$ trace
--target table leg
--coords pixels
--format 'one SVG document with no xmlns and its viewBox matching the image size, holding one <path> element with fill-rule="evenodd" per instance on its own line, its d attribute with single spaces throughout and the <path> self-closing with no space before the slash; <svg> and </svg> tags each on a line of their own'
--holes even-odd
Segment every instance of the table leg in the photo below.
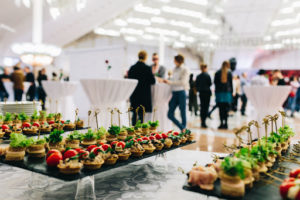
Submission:
<svg viewBox="0 0 300 200">
<path fill-rule="evenodd" d="M 81 199 L 88 200 L 96 200 L 95 189 L 95 185 L 94 176 L 89 176 L 78 180 L 77 184 L 77 188 L 76 193 L 75 200 L 83 200 Z"/>
<path fill-rule="evenodd" d="M 49 182 L 48 177 L 44 176 L 42 176 L 34 172 L 31 172 L 31 177 L 30 175 L 28 186 L 33 189 L 39 189 L 47 187 L 49 185 L 48 180 Z"/>
</svg>

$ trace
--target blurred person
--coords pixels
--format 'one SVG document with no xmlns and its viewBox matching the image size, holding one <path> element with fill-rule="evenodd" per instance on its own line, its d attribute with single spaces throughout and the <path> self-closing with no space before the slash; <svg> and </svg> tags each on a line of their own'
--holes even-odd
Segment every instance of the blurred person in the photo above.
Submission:
<svg viewBox="0 0 300 200">
<path fill-rule="evenodd" d="M 284 77 L 281 72 L 280 70 L 275 70 L 273 71 L 272 80 L 272 85 L 278 85 L 278 86 L 282 85 L 286 85 L 284 78 Z"/>
<path fill-rule="evenodd" d="M 151 67 L 152 67 L 152 73 L 156 76 L 163 79 L 164 77 L 165 79 L 166 68 L 160 65 L 159 64 L 159 55 L 157 53 L 153 53 L 152 58 L 153 63 Z"/>
<path fill-rule="evenodd" d="M 25 80 L 25 81 L 30 83 L 30 85 L 27 92 L 26 96 L 26 100 L 31 101 L 33 101 L 35 97 L 36 93 L 36 89 L 35 80 L 34 74 L 31 72 L 29 67 L 27 65 L 24 69 L 25 75 L 26 73 Z"/>
<path fill-rule="evenodd" d="M 266 76 L 266 71 L 262 69 L 260 69 L 257 74 L 257 75 L 252 78 L 251 81 L 251 85 L 254 86 L 269 86 L 270 84 L 268 78 Z"/>
<path fill-rule="evenodd" d="M 59 80 L 57 75 L 56 72 L 52 72 L 52 81 L 58 81 Z"/>
<path fill-rule="evenodd" d="M 6 90 L 5 85 L 4 87 L 4 82 L 6 82 L 10 81 L 9 68 L 5 67 L 3 71 L 3 74 L 0 75 L 0 100 L 3 101 L 6 99 L 8 99 L 9 95 L 7 91 Z"/>
<path fill-rule="evenodd" d="M 168 118 L 183 132 L 185 132 L 186 128 L 186 92 L 189 88 L 189 74 L 188 70 L 184 65 L 184 57 L 180 54 L 179 54 L 174 57 L 174 61 L 175 67 L 173 71 L 172 78 L 169 80 L 164 80 L 164 82 L 170 85 L 171 85 L 172 93 L 172 97 L 170 101 L 169 100 L 169 105 Z M 180 123 L 175 117 L 175 111 L 178 106 L 180 111 L 182 122 Z"/>
<path fill-rule="evenodd" d="M 197 77 L 196 80 L 196 86 L 198 93 L 199 91 L 200 105 L 201 128 L 207 128 L 206 121 L 207 116 L 208 118 L 208 113 L 210 104 L 210 100 L 211 96 L 212 93 L 210 88 L 212 84 L 211 78 L 209 74 L 207 72 L 207 65 L 205 64 L 200 64 L 201 72 Z"/>
<path fill-rule="evenodd" d="M 230 63 L 227 61 L 223 61 L 221 69 L 216 72 L 214 79 L 215 88 L 216 100 L 217 106 L 218 104 L 220 119 L 220 124 L 219 129 L 228 129 L 228 122 L 227 124 L 228 118 L 228 114 L 230 106 L 232 102 L 232 94 L 233 90 L 232 81 L 232 75 L 230 71 Z"/>
<path fill-rule="evenodd" d="M 48 80 L 48 78 L 46 74 L 46 69 L 44 68 L 38 72 L 38 79 L 37 77 L 38 83 L 38 98 L 40 102 L 41 100 L 42 104 L 42 110 L 45 110 L 46 94 L 46 93 L 43 87 L 42 82 L 43 81 Z"/>
<path fill-rule="evenodd" d="M 145 64 L 145 63 L 147 59 L 147 52 L 143 50 L 138 53 L 138 60 L 136 64 L 130 67 L 129 71 L 128 72 L 128 78 L 131 79 L 137 79 L 138 81 L 137 87 L 135 89 L 130 98 L 131 107 L 133 108 L 132 125 L 136 124 L 137 115 L 136 117 L 136 109 L 141 105 L 145 107 L 145 111 L 151 113 L 152 111 L 151 85 L 155 84 L 156 81 L 151 69 L 148 65 Z M 142 122 L 144 121 L 143 116 L 143 111 L 140 107 L 138 114 L 138 119 Z"/>
<path fill-rule="evenodd" d="M 300 86 L 299 81 L 298 83 L 298 78 L 296 76 L 292 76 L 294 77 L 291 77 L 291 83 L 290 81 L 291 91 L 288 98 L 288 106 L 291 111 L 291 117 L 294 117 L 294 113 L 296 108 L 297 98 L 297 93 L 298 89 Z"/>
<path fill-rule="evenodd" d="M 233 97 L 232 109 L 235 113 L 238 109 L 238 103 L 240 96 L 240 92 L 241 94 L 240 89 L 241 85 L 239 76 L 238 75 L 234 75 L 236 76 L 233 76 L 233 95 L 232 93 Z"/>
<path fill-rule="evenodd" d="M 197 116 L 198 108 L 197 96 L 197 92 L 195 82 L 193 79 L 193 74 L 190 74 L 189 85 L 190 85 L 189 90 L 189 111 L 191 112 L 191 116 L 192 115 L 194 111 L 195 116 Z"/>
<path fill-rule="evenodd" d="M 14 100 L 17 101 L 22 101 L 22 97 L 24 90 L 24 85 L 25 77 L 23 72 L 20 67 L 16 66 L 13 68 L 14 70 L 11 76 L 11 81 L 13 82 L 14 96 Z"/>
<path fill-rule="evenodd" d="M 246 109 L 247 103 L 247 99 L 244 89 L 245 86 L 249 85 L 247 77 L 247 73 L 243 72 L 245 73 L 242 73 L 241 80 L 240 79 L 241 87 L 241 104 L 242 102 L 241 109 L 241 115 L 244 116 L 245 116 Z"/>
</svg>

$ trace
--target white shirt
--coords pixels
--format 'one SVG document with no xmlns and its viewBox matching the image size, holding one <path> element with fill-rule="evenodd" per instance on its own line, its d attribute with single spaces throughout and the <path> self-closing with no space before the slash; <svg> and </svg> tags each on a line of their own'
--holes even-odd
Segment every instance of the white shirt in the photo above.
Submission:
<svg viewBox="0 0 300 200">
<path fill-rule="evenodd" d="M 251 85 L 254 86 L 269 86 L 270 84 L 269 85 L 269 80 L 265 77 L 262 75 L 257 75 L 253 77 L 251 81 Z"/>
<path fill-rule="evenodd" d="M 187 90 L 189 89 L 189 72 L 187 68 L 183 65 L 179 67 L 175 67 L 173 71 L 173 75 L 170 81 L 170 86 L 171 84 L 172 91 L 176 91 Z"/>
</svg>

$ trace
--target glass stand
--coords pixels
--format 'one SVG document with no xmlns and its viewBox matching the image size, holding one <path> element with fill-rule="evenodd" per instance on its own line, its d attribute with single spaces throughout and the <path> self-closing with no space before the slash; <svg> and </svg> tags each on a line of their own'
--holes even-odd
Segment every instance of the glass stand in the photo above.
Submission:
<svg viewBox="0 0 300 200">
<path fill-rule="evenodd" d="M 95 189 L 95 185 L 94 176 L 89 176 L 78 180 L 77 184 L 77 188 L 76 193 L 75 200 L 96 200 Z"/>
<path fill-rule="evenodd" d="M 49 182 L 48 177 L 39 175 L 39 174 L 32 172 L 30 177 L 29 180 L 28 186 L 32 189 L 41 189 L 47 187 L 49 185 L 48 180 Z"/>
</svg>

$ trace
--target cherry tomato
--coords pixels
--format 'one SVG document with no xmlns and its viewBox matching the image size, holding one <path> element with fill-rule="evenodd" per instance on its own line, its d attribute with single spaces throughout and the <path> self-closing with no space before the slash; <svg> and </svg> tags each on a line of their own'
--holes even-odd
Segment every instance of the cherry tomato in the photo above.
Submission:
<svg viewBox="0 0 300 200">
<path fill-rule="evenodd" d="M 119 142 L 117 141 L 113 141 L 112 143 L 111 141 L 111 146 L 113 146 L 117 144 Z"/>
<path fill-rule="evenodd" d="M 123 150 L 125 147 L 125 142 L 121 141 L 122 142 L 118 142 L 117 145 L 118 147 L 122 147 Z"/>
<path fill-rule="evenodd" d="M 75 148 L 74 150 L 78 152 L 78 153 L 83 150 L 80 148 Z"/>
<path fill-rule="evenodd" d="M 105 144 L 101 146 L 104 151 L 107 151 L 108 148 L 112 148 L 111 147 L 109 144 Z"/>
<path fill-rule="evenodd" d="M 22 126 L 23 128 L 26 127 L 27 128 L 31 127 L 31 124 L 27 122 L 24 122 Z"/>
<path fill-rule="evenodd" d="M 179 134 L 179 132 L 173 132 L 173 135 L 178 136 Z"/>
<path fill-rule="evenodd" d="M 143 137 L 142 140 L 149 140 L 149 138 L 147 137 Z"/>
<path fill-rule="evenodd" d="M 77 153 L 79 154 L 79 158 L 82 159 L 87 158 L 89 154 L 89 152 L 84 150 L 81 150 Z"/>
<path fill-rule="evenodd" d="M 53 149 L 49 151 L 48 152 L 46 156 L 47 159 L 51 154 L 56 153 L 61 154 L 61 152 L 59 150 Z"/>
<path fill-rule="evenodd" d="M 169 138 L 167 137 L 169 136 L 165 133 L 163 133 L 161 134 L 163 139 Z"/>
<path fill-rule="evenodd" d="M 159 140 L 163 138 L 162 137 L 160 134 L 156 134 L 155 137 L 158 141 Z"/>
<path fill-rule="evenodd" d="M 9 128 L 9 126 L 5 124 L 6 125 L 2 125 L 2 130 L 8 130 Z"/>
<path fill-rule="evenodd" d="M 40 124 L 36 122 L 35 123 L 34 121 L 33 126 L 40 127 Z"/>
<path fill-rule="evenodd" d="M 47 123 L 50 125 L 56 123 L 54 122 L 56 121 L 52 120 Z"/>
<path fill-rule="evenodd" d="M 290 172 L 289 176 L 291 177 L 298 178 L 299 177 L 300 179 L 300 168 L 296 169 L 295 169 Z"/>
<path fill-rule="evenodd" d="M 142 142 L 143 140 L 141 138 L 137 138 L 136 142 L 137 141 L 138 142 Z"/>
<path fill-rule="evenodd" d="M 63 120 L 61 120 L 61 122 L 63 125 L 65 121 Z"/>
<path fill-rule="evenodd" d="M 66 153 L 65 151 L 63 155 L 64 159 L 70 158 L 75 156 L 79 153 L 75 150 L 71 149 L 72 150 L 67 150 Z"/>
<path fill-rule="evenodd" d="M 58 165 L 61 159 L 62 160 L 63 158 L 60 152 L 58 153 L 52 153 L 46 160 L 47 165 L 51 167 L 54 167 Z"/>
<path fill-rule="evenodd" d="M 289 188 L 293 187 L 295 184 L 294 182 L 283 182 L 280 186 L 280 193 L 281 197 L 285 199 L 287 196 Z"/>
<path fill-rule="evenodd" d="M 96 155 L 98 155 L 99 152 L 103 151 L 103 148 L 101 147 L 97 147 L 93 148 L 91 152 L 92 152 Z"/>
<path fill-rule="evenodd" d="M 149 139 L 151 140 L 155 140 L 155 137 L 154 136 L 150 136 Z"/>
<path fill-rule="evenodd" d="M 86 150 L 90 152 L 91 152 L 92 149 L 98 146 L 94 145 L 90 145 Z"/>
<path fill-rule="evenodd" d="M 169 134 L 173 132 L 172 130 L 171 130 L 166 133 Z"/>
</svg>

